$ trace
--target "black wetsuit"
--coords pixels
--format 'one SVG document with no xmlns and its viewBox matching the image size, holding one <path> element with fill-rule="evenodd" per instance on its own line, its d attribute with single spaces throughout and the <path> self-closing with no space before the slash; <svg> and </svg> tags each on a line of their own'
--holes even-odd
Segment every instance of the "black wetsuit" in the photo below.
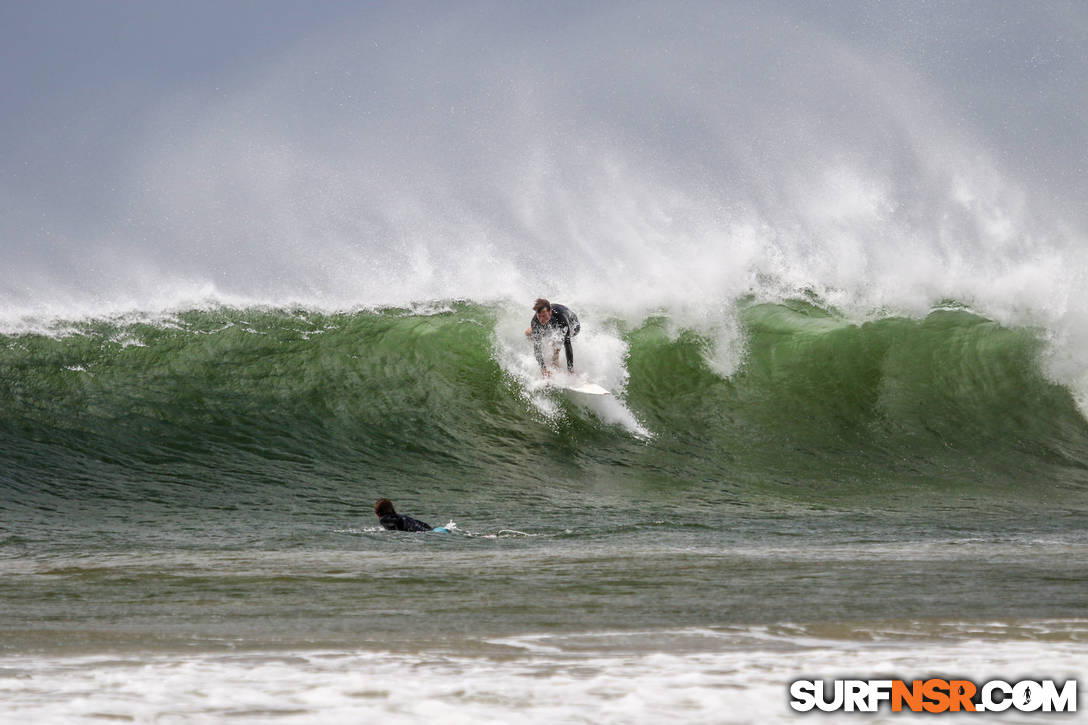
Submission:
<svg viewBox="0 0 1088 725">
<path fill-rule="evenodd" d="M 580 323 L 575 313 L 563 305 L 553 304 L 551 308 L 551 316 L 547 325 L 542 324 L 535 315 L 531 319 L 531 327 L 534 353 L 541 368 L 545 369 L 545 361 L 543 351 L 543 343 L 546 335 L 562 333 L 568 372 L 573 371 L 574 356 L 571 342 L 571 338 L 577 335 L 580 330 Z"/>
<path fill-rule="evenodd" d="M 408 531 L 412 532 L 427 531 L 431 531 L 433 527 L 421 521 L 408 516 L 393 513 L 384 515 L 380 517 L 380 522 L 383 527 L 388 530 Z"/>
</svg>

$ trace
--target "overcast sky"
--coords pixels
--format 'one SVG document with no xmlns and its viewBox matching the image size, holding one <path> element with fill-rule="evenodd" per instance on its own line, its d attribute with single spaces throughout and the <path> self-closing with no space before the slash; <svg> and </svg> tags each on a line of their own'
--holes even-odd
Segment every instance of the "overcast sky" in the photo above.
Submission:
<svg viewBox="0 0 1088 725">
<path fill-rule="evenodd" d="M 659 3 L 508 2 L 358 3 L 269 0 L 242 2 L 77 2 L 4 2 L 0 7 L 0 247 L 7 260 L 0 287 L 5 297 L 35 295 L 46 283 L 98 285 L 76 268 L 145 257 L 188 275 L 230 279 L 261 256 L 268 279 L 290 273 L 275 259 L 297 258 L 301 247 L 325 249 L 436 233 L 423 219 L 461 225 L 497 239 L 547 236 L 542 230 L 560 225 L 567 236 L 592 233 L 591 208 L 576 205 L 617 173 L 638 181 L 639 193 L 670 190 L 705 205 L 745 205 L 765 211 L 798 204 L 797 186 L 844 162 L 890 185 L 893 202 L 917 218 L 940 215 L 954 177 L 971 179 L 969 194 L 991 195 L 994 205 L 1026 193 L 1031 210 L 1082 231 L 1088 221 L 1088 2 L 873 2 Z M 637 204 L 638 193 L 618 187 L 592 204 Z M 318 287 L 330 262 L 317 255 L 305 275 Z"/>
</svg>

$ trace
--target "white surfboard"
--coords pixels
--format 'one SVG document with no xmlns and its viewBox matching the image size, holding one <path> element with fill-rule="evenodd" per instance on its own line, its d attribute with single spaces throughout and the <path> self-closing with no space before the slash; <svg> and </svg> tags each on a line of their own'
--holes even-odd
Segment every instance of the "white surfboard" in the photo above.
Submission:
<svg viewBox="0 0 1088 725">
<path fill-rule="evenodd" d="M 594 383 L 575 381 L 571 381 L 569 384 L 557 383 L 558 386 L 570 391 L 590 395 L 610 395 L 609 391 L 601 386 Z"/>
</svg>

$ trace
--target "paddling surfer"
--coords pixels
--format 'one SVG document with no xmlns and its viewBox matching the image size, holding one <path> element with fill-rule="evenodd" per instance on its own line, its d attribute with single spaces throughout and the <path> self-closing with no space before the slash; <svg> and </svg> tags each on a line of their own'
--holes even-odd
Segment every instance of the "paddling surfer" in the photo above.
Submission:
<svg viewBox="0 0 1088 725">
<path fill-rule="evenodd" d="M 410 531 L 408 532 L 431 531 L 434 530 L 429 524 L 405 515 L 397 514 L 391 501 L 385 498 L 381 498 L 375 504 L 374 509 L 382 526 L 387 530 Z"/>
<path fill-rule="evenodd" d="M 573 373 L 574 356 L 571 339 L 580 332 L 580 323 L 575 313 L 564 305 L 550 303 L 547 299 L 540 298 L 533 305 L 534 315 L 525 333 L 532 340 L 535 356 L 544 376 L 548 378 L 551 374 L 546 365 L 543 350 L 546 337 L 552 348 L 552 367 L 558 368 L 558 359 L 560 340 L 565 352 L 568 373 Z"/>
</svg>

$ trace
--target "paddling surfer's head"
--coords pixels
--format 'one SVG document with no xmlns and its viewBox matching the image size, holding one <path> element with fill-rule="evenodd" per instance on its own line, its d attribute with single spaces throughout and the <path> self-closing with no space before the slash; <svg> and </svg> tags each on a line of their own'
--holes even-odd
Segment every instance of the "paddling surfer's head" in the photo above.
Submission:
<svg viewBox="0 0 1088 725">
<path fill-rule="evenodd" d="M 533 308 L 536 314 L 536 318 L 541 324 L 546 325 L 550 320 L 552 313 L 551 303 L 546 298 L 538 298 L 534 304 Z"/>
<path fill-rule="evenodd" d="M 374 508 L 375 514 L 380 518 L 384 516 L 396 513 L 392 502 L 386 498 L 381 498 L 375 503 Z"/>
</svg>

